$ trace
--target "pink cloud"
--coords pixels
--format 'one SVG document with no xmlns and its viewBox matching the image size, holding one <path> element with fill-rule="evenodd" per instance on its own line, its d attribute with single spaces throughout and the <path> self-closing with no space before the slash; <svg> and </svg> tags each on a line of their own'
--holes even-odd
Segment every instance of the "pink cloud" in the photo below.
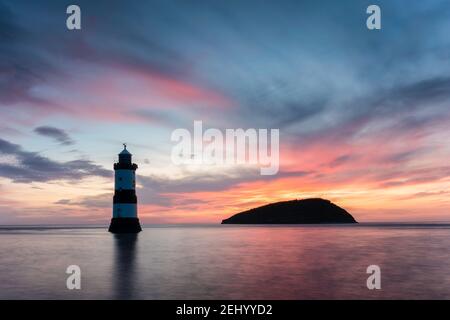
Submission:
<svg viewBox="0 0 450 320">
<path fill-rule="evenodd" d="M 212 108 L 222 108 L 230 104 L 229 100 L 217 93 L 186 82 L 169 77 L 160 73 L 139 70 L 135 68 L 115 66 L 116 67 L 94 77 L 88 82 L 79 84 L 81 91 L 85 93 L 88 99 L 88 105 L 91 99 L 99 103 L 99 108 L 109 110 L 112 108 L 119 112 L 123 110 L 148 107 L 151 108 L 172 108 L 189 107 L 206 106 Z"/>
<path fill-rule="evenodd" d="M 33 117 L 44 117 L 53 114 L 66 114 L 77 117 L 107 121 L 137 121 L 141 119 L 135 111 L 148 109 L 153 110 L 181 110 L 200 113 L 208 109 L 222 109 L 232 106 L 233 102 L 221 93 L 184 80 L 177 79 L 156 71 L 141 70 L 136 67 L 125 65 L 114 64 L 106 66 L 81 66 L 79 70 L 52 78 L 33 89 L 33 95 L 37 98 L 32 101 L 27 100 L 20 103 L 16 103 L 17 107 L 13 120 L 26 122 L 26 111 L 23 120 L 20 116 L 20 109 L 33 111 Z"/>
</svg>

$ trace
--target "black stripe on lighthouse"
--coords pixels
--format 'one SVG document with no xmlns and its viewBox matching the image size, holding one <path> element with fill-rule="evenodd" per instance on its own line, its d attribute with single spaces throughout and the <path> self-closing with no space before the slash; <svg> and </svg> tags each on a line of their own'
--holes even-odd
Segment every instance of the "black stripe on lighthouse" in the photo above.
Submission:
<svg viewBox="0 0 450 320">
<path fill-rule="evenodd" d="M 114 170 L 131 170 L 136 171 L 136 170 L 138 167 L 138 165 L 133 163 L 127 163 L 117 162 L 119 163 L 114 163 Z"/>
<path fill-rule="evenodd" d="M 137 202 L 137 197 L 135 191 L 136 190 L 116 190 L 113 198 L 113 202 L 114 204 L 123 203 L 132 203 L 136 204 Z"/>
</svg>

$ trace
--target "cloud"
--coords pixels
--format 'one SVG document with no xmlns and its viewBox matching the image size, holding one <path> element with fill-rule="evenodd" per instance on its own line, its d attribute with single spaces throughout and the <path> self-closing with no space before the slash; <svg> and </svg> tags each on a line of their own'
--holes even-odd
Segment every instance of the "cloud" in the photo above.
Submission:
<svg viewBox="0 0 450 320">
<path fill-rule="evenodd" d="M 32 90 L 37 85 L 44 82 L 55 75 L 61 75 L 61 69 L 60 71 L 47 51 L 38 49 L 43 47 L 39 40 L 38 32 L 34 29 L 21 23 L 21 14 L 16 10 L 12 4 L 8 4 L 0 3 L 0 112 L 3 106 L 15 105 L 16 107 L 31 106 L 28 110 L 34 115 L 38 112 L 56 111 L 54 103 L 41 97 Z"/>
<path fill-rule="evenodd" d="M 303 171 L 294 171 L 288 172 L 280 171 L 277 175 L 269 176 L 262 176 L 260 173 L 259 168 L 247 168 L 239 168 L 220 173 L 201 173 L 193 174 L 181 179 L 172 179 L 161 176 L 143 176 L 139 177 L 139 181 L 145 189 L 155 190 L 159 193 L 183 193 L 206 192 L 214 192 L 226 190 L 236 186 L 240 184 L 255 181 L 267 181 L 290 177 L 301 177 L 309 175 L 311 172 Z"/>
<path fill-rule="evenodd" d="M 334 168 L 334 167 L 338 167 L 344 164 L 356 159 L 357 158 L 356 155 L 344 154 L 346 155 L 339 156 L 337 157 L 328 164 L 328 166 Z"/>
<path fill-rule="evenodd" d="M 55 202 L 53 203 L 60 205 L 67 205 L 72 203 L 70 199 L 61 199 Z"/>
<path fill-rule="evenodd" d="M 226 191 L 233 189 L 244 183 L 259 181 L 271 181 L 284 178 L 291 178 L 308 176 L 312 172 L 300 171 L 291 171 L 287 172 L 281 171 L 276 175 L 272 176 L 261 176 L 259 170 L 254 168 L 240 168 L 217 174 L 203 173 L 195 173 L 180 179 L 173 179 L 169 177 L 152 175 L 153 176 L 138 176 L 138 183 L 142 186 L 137 189 L 138 201 L 143 204 L 151 204 L 166 207 L 180 207 L 187 210 L 189 206 L 210 202 L 210 199 L 198 199 L 195 193 L 200 193 L 205 192 L 210 193 Z"/>
<path fill-rule="evenodd" d="M 447 198 L 450 192 L 446 190 L 442 190 L 440 191 L 425 191 L 416 193 L 401 197 L 401 200 L 405 200 L 421 198 L 436 197 L 440 197 L 444 196 Z"/>
<path fill-rule="evenodd" d="M 450 77 L 445 77 L 439 76 L 426 79 L 418 79 L 406 84 L 400 84 L 386 90 L 377 91 L 370 99 L 365 108 L 369 115 L 381 117 L 390 114 L 397 114 L 403 112 L 409 112 L 417 110 L 419 108 L 442 109 L 440 103 L 450 100 Z M 442 110 L 448 110 L 446 108 Z M 416 126 L 418 123 L 414 123 Z"/>
<path fill-rule="evenodd" d="M 45 182 L 59 180 L 77 181 L 84 178 L 93 176 L 104 177 L 111 177 L 113 172 L 93 163 L 92 161 L 79 159 L 65 162 L 58 162 L 42 156 L 35 152 L 26 151 L 19 145 L 11 143 L 3 139 L 0 139 L 0 155 L 2 154 L 10 157 L 14 159 L 0 163 L 0 176 L 14 181 L 19 183 L 40 182 Z"/>
<path fill-rule="evenodd" d="M 34 129 L 34 132 L 38 133 L 40 135 L 52 138 L 61 144 L 66 146 L 68 145 L 72 145 L 75 143 L 65 131 L 51 126 L 41 126 Z"/>
<path fill-rule="evenodd" d="M 447 179 L 450 175 L 450 166 L 441 166 L 443 167 L 422 168 L 418 169 L 404 170 L 399 169 L 395 170 L 390 170 L 386 172 L 375 174 L 375 181 L 381 181 L 380 187 L 384 188 L 391 187 L 396 187 L 408 185 L 419 185 L 424 183 L 428 183 L 440 181 Z"/>
<path fill-rule="evenodd" d="M 85 207 L 90 208 L 107 208 L 111 207 L 112 203 L 113 196 L 113 192 L 109 193 L 106 193 L 92 196 L 88 196 L 82 197 L 78 199 L 61 199 L 53 203 L 55 204 L 62 205 L 72 205 Z"/>
</svg>

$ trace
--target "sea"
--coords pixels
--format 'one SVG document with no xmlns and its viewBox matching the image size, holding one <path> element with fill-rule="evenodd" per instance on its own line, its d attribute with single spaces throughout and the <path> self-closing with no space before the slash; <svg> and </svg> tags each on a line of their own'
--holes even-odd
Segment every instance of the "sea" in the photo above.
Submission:
<svg viewBox="0 0 450 320">
<path fill-rule="evenodd" d="M 0 299 L 277 299 L 450 299 L 450 224 L 379 224 L 361 223 L 355 225 L 147 225 L 138 235 L 115 235 L 108 233 L 105 226 L 0 226 Z M 80 287 L 73 289 L 73 276 L 78 277 Z M 379 278 L 379 289 L 373 287 L 374 275 Z M 76 273 L 69 266 L 80 267 Z M 379 268 L 379 273 L 373 274 L 373 268 Z"/>
</svg>

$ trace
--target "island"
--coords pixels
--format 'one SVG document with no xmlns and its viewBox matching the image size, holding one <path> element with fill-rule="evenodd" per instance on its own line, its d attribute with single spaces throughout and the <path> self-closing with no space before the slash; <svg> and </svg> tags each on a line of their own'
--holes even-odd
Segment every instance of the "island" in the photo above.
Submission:
<svg viewBox="0 0 450 320">
<path fill-rule="evenodd" d="M 344 209 L 334 204 L 329 200 L 318 198 L 310 198 L 306 199 L 285 201 L 273 203 L 238 213 L 226 219 L 222 220 L 222 224 L 327 224 L 350 223 L 357 223 L 353 216 Z"/>
</svg>

